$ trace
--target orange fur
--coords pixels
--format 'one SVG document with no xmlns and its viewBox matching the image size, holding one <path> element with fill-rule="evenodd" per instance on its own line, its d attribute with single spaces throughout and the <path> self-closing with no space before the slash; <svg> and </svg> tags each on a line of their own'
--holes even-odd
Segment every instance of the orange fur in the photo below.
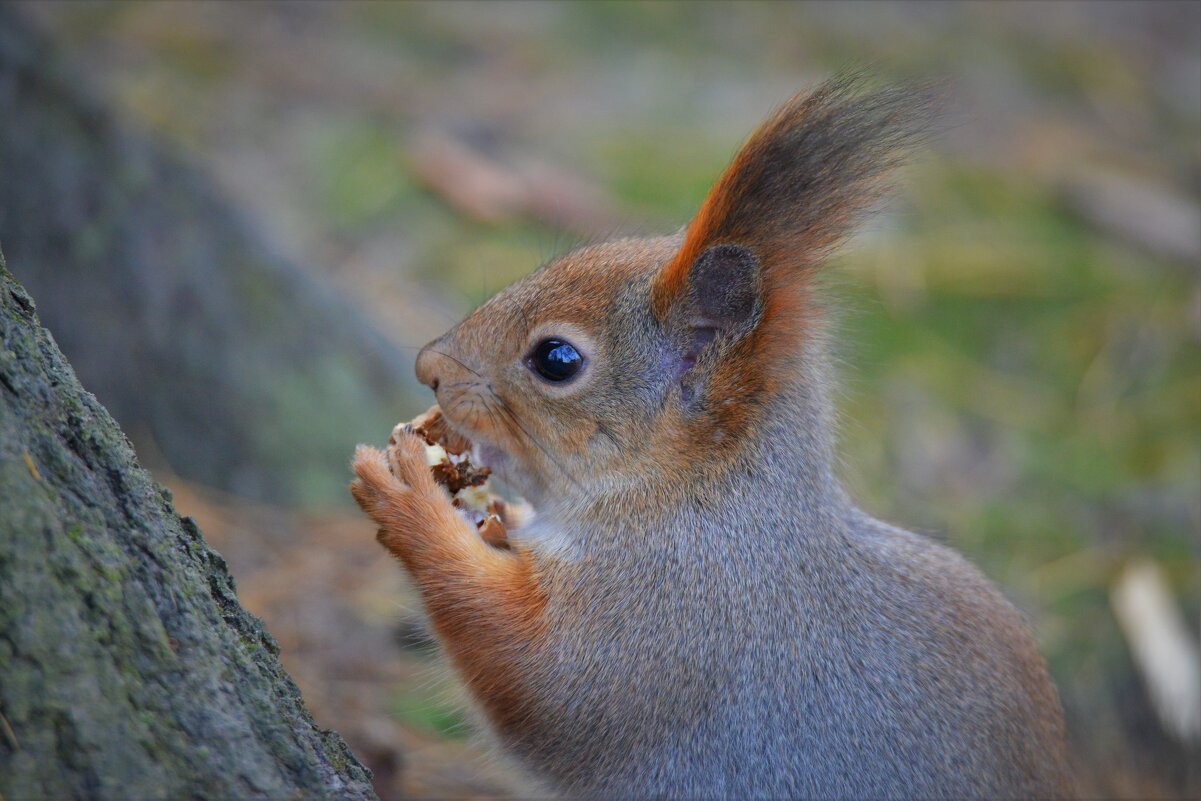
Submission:
<svg viewBox="0 0 1201 801">
<path fill-rule="evenodd" d="M 425 465 L 423 447 L 415 435 L 403 435 L 385 452 L 364 445 L 357 448 L 353 465 L 357 477 L 350 490 L 362 509 L 380 526 L 378 540 L 405 566 L 418 587 L 434 627 L 443 640 L 454 663 L 482 703 L 493 724 L 503 731 L 518 726 L 529 700 L 523 690 L 520 660 L 537 644 L 545 601 L 530 554 L 520 549 L 504 550 L 489 546 L 455 511 Z"/>
<path fill-rule="evenodd" d="M 726 242 L 736 242 L 750 246 L 762 260 L 763 250 L 771 244 L 761 241 L 761 234 L 742 226 L 730 226 L 732 213 L 750 182 L 762 175 L 767 147 L 779 138 L 781 131 L 802 126 L 807 122 L 807 114 L 823 97 L 819 92 L 808 96 L 799 94 L 782 106 L 749 137 L 710 191 L 688 228 L 685 240 L 678 253 L 660 273 L 652 290 L 652 301 L 655 312 L 662 318 L 670 304 L 686 286 L 689 270 L 702 251 L 709 246 Z"/>
<path fill-rule="evenodd" d="M 666 315 L 668 307 L 686 286 L 689 270 L 704 249 L 711 245 L 721 243 L 721 226 L 735 198 L 735 186 L 739 176 L 753 158 L 757 142 L 764 133 L 765 126 L 751 136 L 706 197 L 688 228 L 684 242 L 677 254 L 661 272 L 652 289 L 652 306 L 657 316 L 661 318 Z"/>
</svg>

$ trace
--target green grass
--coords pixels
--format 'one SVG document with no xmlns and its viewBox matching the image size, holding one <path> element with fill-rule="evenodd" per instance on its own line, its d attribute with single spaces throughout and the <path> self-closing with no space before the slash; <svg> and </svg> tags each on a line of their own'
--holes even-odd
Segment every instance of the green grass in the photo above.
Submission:
<svg viewBox="0 0 1201 801">
<path fill-rule="evenodd" d="M 392 716 L 400 722 L 408 726 L 452 739 L 465 738 L 471 730 L 464 713 L 464 705 L 446 700 L 447 690 L 444 686 L 435 692 L 431 692 L 427 689 L 415 688 L 394 698 L 391 710 Z"/>
</svg>

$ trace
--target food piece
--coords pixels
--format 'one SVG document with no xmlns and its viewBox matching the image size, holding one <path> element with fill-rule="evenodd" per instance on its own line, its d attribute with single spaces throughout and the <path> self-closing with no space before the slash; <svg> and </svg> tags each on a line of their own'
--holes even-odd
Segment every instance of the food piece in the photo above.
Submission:
<svg viewBox="0 0 1201 801">
<path fill-rule="evenodd" d="M 471 448 L 472 443 L 452 429 L 443 416 L 439 407 L 435 405 L 409 422 L 401 425 L 405 431 L 418 434 L 428 445 L 437 445 L 443 448 L 446 452 L 458 455 L 466 454 Z"/>
<path fill-rule="evenodd" d="M 499 517 L 490 513 L 478 527 L 480 535 L 488 544 L 498 547 L 507 549 L 509 547 L 505 528 Z"/>
<path fill-rule="evenodd" d="M 507 519 L 505 502 L 491 493 L 488 482 L 491 471 L 487 466 L 473 464 L 470 457 L 471 443 L 449 427 L 436 405 L 409 422 L 398 425 L 389 441 L 394 445 L 398 431 L 415 434 L 424 441 L 426 449 L 426 461 L 436 482 L 445 489 L 451 498 L 452 504 L 466 520 L 474 525 L 486 541 L 497 547 L 508 548 L 504 525 Z"/>
</svg>

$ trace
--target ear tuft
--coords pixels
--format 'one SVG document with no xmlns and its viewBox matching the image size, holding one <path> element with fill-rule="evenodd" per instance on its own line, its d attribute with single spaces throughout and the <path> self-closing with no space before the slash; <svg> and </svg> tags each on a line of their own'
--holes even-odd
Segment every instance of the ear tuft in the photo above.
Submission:
<svg viewBox="0 0 1201 801">
<path fill-rule="evenodd" d="M 674 258 L 659 272 L 652 289 L 652 308 L 661 321 L 689 284 L 690 274 L 708 247 L 730 244 L 742 246 L 758 261 L 763 275 L 767 306 L 773 306 L 772 295 L 781 290 L 795 294 L 807 280 L 809 273 L 844 237 L 886 190 L 886 179 L 929 128 L 935 105 L 932 92 L 924 89 L 887 89 L 865 93 L 863 75 L 851 74 L 835 78 L 808 95 L 798 95 L 782 106 L 749 138 L 713 188 L 689 226 L 683 244 Z"/>
</svg>

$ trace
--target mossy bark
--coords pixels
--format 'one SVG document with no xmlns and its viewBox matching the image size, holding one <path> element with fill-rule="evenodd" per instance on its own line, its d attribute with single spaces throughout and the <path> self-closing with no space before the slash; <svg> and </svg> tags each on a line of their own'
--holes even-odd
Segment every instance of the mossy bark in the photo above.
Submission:
<svg viewBox="0 0 1201 801">
<path fill-rule="evenodd" d="M 0 793 L 5 801 L 44 799 L 366 799 L 373 798 L 369 775 L 337 734 L 317 728 L 277 658 L 278 647 L 259 621 L 241 608 L 223 558 L 206 545 L 193 521 L 176 515 L 169 495 L 137 463 L 129 442 L 98 400 L 83 388 L 49 334 L 39 325 L 31 299 L 6 269 L 0 255 Z"/>
</svg>

